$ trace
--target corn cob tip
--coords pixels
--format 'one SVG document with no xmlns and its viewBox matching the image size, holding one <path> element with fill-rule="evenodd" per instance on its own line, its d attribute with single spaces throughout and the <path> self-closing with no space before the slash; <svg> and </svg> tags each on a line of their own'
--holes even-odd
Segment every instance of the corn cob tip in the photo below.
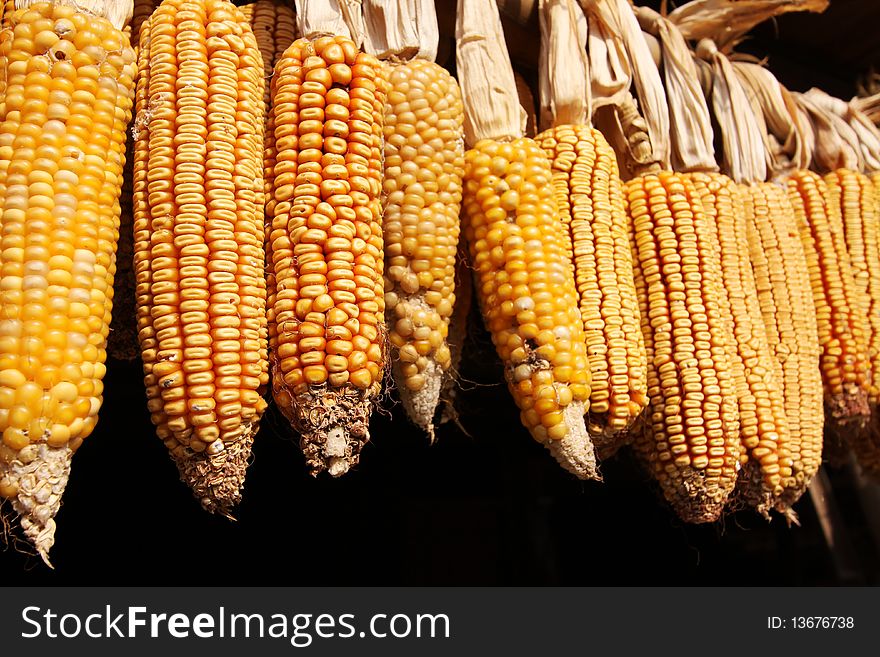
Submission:
<svg viewBox="0 0 880 657">
<path fill-rule="evenodd" d="M 826 402 L 832 426 L 848 431 L 860 431 L 866 427 L 871 414 L 866 391 L 856 384 L 844 385 L 842 394 L 828 395 Z"/>
<path fill-rule="evenodd" d="M 440 397 L 444 379 L 442 368 L 434 360 L 428 360 L 426 367 L 421 374 L 424 378 L 424 384 L 419 390 L 413 390 L 407 387 L 407 378 L 402 371 L 401 362 L 397 359 L 392 366 L 392 372 L 395 384 L 400 393 L 400 398 L 409 419 L 427 434 L 431 443 L 435 441 L 434 421 L 434 415 L 440 401 Z"/>
<path fill-rule="evenodd" d="M 561 467 L 582 480 L 592 480 L 601 481 L 602 477 L 598 470 L 595 452 L 591 439 L 587 432 L 584 420 L 584 404 L 580 402 L 572 402 L 563 410 L 563 416 L 567 431 L 562 439 L 548 439 L 544 444 Z"/>
<path fill-rule="evenodd" d="M 12 460 L 0 464 L 0 490 L 4 496 L 11 498 L 13 510 L 19 517 L 20 525 L 25 536 L 35 548 L 48 567 L 53 568 L 47 555 L 53 545 L 56 526 L 54 518 L 60 508 L 61 498 L 68 481 L 73 450 L 69 446 L 53 447 L 43 443 L 35 443 L 22 448 Z"/>
<path fill-rule="evenodd" d="M 177 450 L 172 451 L 172 457 L 177 466 L 181 481 L 191 489 L 195 498 L 199 500 L 204 510 L 235 520 L 231 513 L 232 509 L 241 501 L 243 487 L 256 429 L 251 425 L 244 428 L 240 437 L 223 445 L 223 449 L 219 451 L 212 450 L 213 444 L 201 452 L 196 452 L 189 447 L 181 445 Z"/>
<path fill-rule="evenodd" d="M 306 459 L 306 463 L 312 475 L 316 476 L 325 471 L 333 477 L 342 476 L 359 463 L 360 452 L 369 439 L 369 419 L 373 406 L 374 390 L 363 391 L 352 386 L 329 388 L 322 386 L 312 386 L 304 393 L 292 397 L 285 395 L 275 396 L 281 410 L 301 436 L 300 445 Z"/>
</svg>

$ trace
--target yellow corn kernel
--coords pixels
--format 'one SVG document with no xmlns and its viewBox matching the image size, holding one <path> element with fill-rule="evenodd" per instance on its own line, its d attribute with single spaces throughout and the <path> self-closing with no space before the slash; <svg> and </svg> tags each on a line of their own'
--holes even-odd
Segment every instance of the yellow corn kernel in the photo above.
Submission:
<svg viewBox="0 0 880 657">
<path fill-rule="evenodd" d="M 559 463 L 581 478 L 596 478 L 594 449 L 585 434 L 581 415 L 589 408 L 590 374 L 572 269 L 565 247 L 565 235 L 554 197 L 551 166 L 540 146 L 533 139 L 521 138 L 505 143 L 483 139 L 466 153 L 463 204 L 466 237 L 484 321 L 504 366 L 509 388 L 522 413 L 522 420 L 535 439 L 547 443 Z M 554 383 L 569 388 L 572 402 L 564 408 L 537 403 L 542 387 L 553 393 Z M 554 369 L 558 364 L 571 366 L 571 376 L 565 383 L 555 381 Z M 519 384 L 530 380 L 534 390 L 526 392 Z M 567 451 L 576 444 L 577 455 Z"/>
<path fill-rule="evenodd" d="M 717 235 L 692 182 L 680 174 L 659 171 L 629 180 L 626 187 L 635 259 L 634 273 L 648 360 L 649 422 L 634 444 L 667 498 L 685 522 L 711 522 L 718 518 L 734 488 L 742 452 L 736 394 L 728 350 L 733 338 L 728 311 L 724 306 L 721 258 Z"/>
<path fill-rule="evenodd" d="M 591 371 L 591 395 L 588 427 L 601 458 L 611 456 L 625 439 L 625 432 L 647 404 L 646 352 L 642 334 L 633 276 L 633 262 L 629 239 L 628 221 L 615 153 L 599 131 L 588 127 L 565 125 L 545 131 L 537 139 L 551 160 L 553 171 L 553 184 L 561 218 L 565 226 L 565 247 L 573 266 Z"/>
<path fill-rule="evenodd" d="M 350 38 L 324 37 L 315 40 L 299 39 L 288 48 L 274 68 L 270 125 L 274 133 L 274 164 L 269 177 L 271 188 L 267 198 L 270 293 L 270 348 L 274 360 L 273 390 L 278 406 L 303 436 L 301 444 L 314 474 L 326 469 L 336 477 L 357 463 L 359 451 L 368 438 L 369 413 L 381 387 L 384 335 L 383 241 L 381 223 L 382 134 L 387 84 L 376 57 L 359 52 Z M 296 345 L 297 359 L 277 357 L 289 346 Z M 347 353 L 347 378 L 341 376 L 339 352 Z M 326 342 L 303 345 L 304 337 L 322 337 Z M 337 322 L 345 316 L 342 332 Z"/>
<path fill-rule="evenodd" d="M 264 99 L 268 111 L 270 104 L 271 85 L 267 82 L 271 79 L 275 65 L 285 51 L 296 39 L 296 17 L 293 5 L 279 0 L 257 0 L 241 7 L 241 11 L 250 25 L 256 38 L 263 59 L 264 71 L 264 76 L 267 81 L 265 86 Z"/>
<path fill-rule="evenodd" d="M 106 339 L 108 335 L 119 221 L 119 199 L 124 155 L 125 129 L 130 117 L 135 68 L 134 54 L 122 31 L 105 19 L 63 3 L 35 3 L 26 10 L 4 11 L 5 28 L 0 33 L 0 226 L 0 436 L 0 488 L 20 515 L 22 528 L 44 559 L 54 540 L 54 520 L 68 476 L 71 454 L 94 427 L 102 399 Z"/>
<path fill-rule="evenodd" d="M 266 289 L 263 267 L 262 147 L 264 125 L 263 68 L 255 37 L 240 11 L 227 0 L 165 0 L 141 26 L 136 110 L 133 178 L 134 198 L 134 241 L 138 330 L 150 410 L 159 435 L 170 450 L 183 478 L 206 509 L 226 513 L 240 498 L 248 456 L 265 403 L 258 393 L 268 385 Z M 166 73 L 173 62 L 176 75 Z"/>
<path fill-rule="evenodd" d="M 846 245 L 843 222 L 839 204 L 833 200 L 822 177 L 810 171 L 797 171 L 789 177 L 788 190 L 807 260 L 817 317 L 817 327 L 822 354 L 820 362 L 825 391 L 825 401 L 834 424 L 861 427 L 869 417 L 868 396 L 871 384 L 865 321 L 859 314 L 865 306 L 855 281 Z"/>
<path fill-rule="evenodd" d="M 446 338 L 455 300 L 455 272 L 464 161 L 462 101 L 457 82 L 446 70 L 432 62 L 416 59 L 390 68 L 388 98 L 385 109 L 384 192 L 383 230 L 384 234 L 386 322 L 395 351 L 392 371 L 405 409 L 411 420 L 433 437 L 433 418 L 439 400 L 443 377 L 452 364 Z M 403 360 L 416 363 L 415 371 L 406 377 L 401 370 Z"/>
</svg>

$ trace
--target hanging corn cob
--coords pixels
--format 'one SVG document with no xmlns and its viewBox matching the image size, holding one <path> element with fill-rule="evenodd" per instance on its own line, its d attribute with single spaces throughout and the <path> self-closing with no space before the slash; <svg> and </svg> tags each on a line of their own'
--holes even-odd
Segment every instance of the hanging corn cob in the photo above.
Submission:
<svg viewBox="0 0 880 657">
<path fill-rule="evenodd" d="M 270 107 L 271 93 L 271 86 L 270 82 L 275 65 L 285 51 L 296 39 L 296 18 L 294 8 L 284 0 L 257 0 L 241 7 L 242 12 L 249 23 L 256 38 L 263 60 L 265 84 L 264 99 L 268 113 Z"/>
<path fill-rule="evenodd" d="M 435 9 L 431 0 L 411 0 L 394 5 L 374 0 L 365 0 L 365 50 L 383 59 L 389 81 L 388 99 L 385 106 L 383 224 L 385 263 L 385 314 L 392 351 L 392 374 L 406 413 L 433 441 L 435 413 L 444 379 L 451 367 L 451 351 L 447 340 L 449 323 L 455 303 L 455 274 L 464 155 L 461 94 L 457 82 L 446 70 L 434 63 L 438 37 Z"/>
<path fill-rule="evenodd" d="M 227 514 L 239 500 L 254 436 L 266 404 L 260 394 L 267 384 L 263 210 L 258 201 L 262 190 L 263 68 L 256 40 L 242 13 L 227 0 L 165 0 L 141 26 L 134 148 L 134 222 L 138 325 L 149 411 L 158 434 L 169 450 L 184 481 L 207 510 Z"/>
<path fill-rule="evenodd" d="M 755 64 L 733 61 L 733 66 L 752 103 L 766 151 L 767 177 L 783 183 L 757 182 L 742 186 L 749 229 L 750 255 L 769 344 L 781 366 L 785 400 L 785 410 L 790 436 L 789 450 L 792 460 L 792 475 L 777 507 L 783 513 L 800 498 L 820 466 L 822 457 L 824 419 L 821 370 L 816 365 L 821 360 L 816 310 L 805 249 L 800 239 L 796 217 L 784 184 L 791 171 L 808 166 L 812 155 L 812 146 L 805 132 L 810 126 L 797 111 L 794 99 L 769 71 Z"/>
<path fill-rule="evenodd" d="M 591 372 L 591 388 L 588 429 L 601 459 L 613 454 L 625 438 L 625 433 L 647 405 L 646 355 L 635 289 L 627 212 L 615 154 L 600 132 L 590 126 L 589 73 L 586 52 L 586 21 L 582 11 L 573 0 L 542 0 L 539 7 L 543 42 L 540 66 L 542 122 L 551 126 L 536 137 L 551 161 L 555 195 L 565 229 L 563 235 L 566 253 L 573 267 Z"/>
<path fill-rule="evenodd" d="M 126 154 L 121 195 L 120 234 L 117 251 L 117 270 L 114 279 L 114 310 L 111 321 L 107 347 L 108 356 L 118 360 L 131 361 L 139 357 L 137 330 L 135 291 L 135 276 L 133 266 L 133 226 L 132 189 L 133 141 L 129 136 L 126 142 Z M 140 27 L 158 5 L 161 0 L 134 0 L 133 16 L 127 27 L 131 44 L 136 56 L 139 48 Z"/>
<path fill-rule="evenodd" d="M 10 501 L 25 534 L 45 560 L 54 540 L 55 518 L 68 477 L 72 454 L 95 427 L 101 404 L 120 208 L 119 201 L 126 127 L 130 114 L 135 68 L 134 55 L 121 30 L 131 12 L 131 3 L 77 2 L 33 2 L 21 0 L 0 37 L 0 186 L 0 249 L 2 253 L 0 287 L 0 496 Z"/>
<path fill-rule="evenodd" d="M 688 522 L 710 522 L 719 518 L 735 486 L 743 452 L 739 431 L 739 418 L 731 358 L 735 341 L 724 288 L 718 232 L 703 206 L 700 193 L 690 177 L 669 171 L 669 134 L 648 130 L 648 124 L 639 114 L 630 96 L 616 107 L 616 143 L 623 146 L 618 154 L 633 177 L 625 186 L 632 226 L 631 238 L 635 257 L 634 275 L 648 360 L 649 420 L 633 446 L 680 517 Z M 594 80 L 612 79 L 603 53 L 622 39 L 628 51 L 645 50 L 631 60 L 644 84 L 640 91 L 643 109 L 657 127 L 659 114 L 668 119 L 669 110 L 657 70 L 633 15 L 624 1 L 586 5 L 591 31 L 598 25 L 627 27 L 611 29 L 611 44 L 600 44 L 604 51 L 590 54 Z M 663 137 L 655 144 L 654 133 Z"/>
<path fill-rule="evenodd" d="M 597 478 L 594 450 L 582 421 L 591 394 L 585 343 L 570 259 L 566 254 L 564 232 L 551 186 L 553 170 L 538 143 L 523 136 L 524 122 L 496 5 L 489 0 L 458 0 L 456 23 L 457 66 L 465 108 L 465 141 L 471 148 L 466 152 L 463 207 L 464 227 L 471 261 L 476 275 L 476 292 L 485 323 L 504 366 L 508 386 L 521 412 L 521 419 L 534 438 L 547 447 L 562 466 L 581 478 Z"/>
<path fill-rule="evenodd" d="M 387 87 L 376 58 L 361 52 L 348 36 L 320 36 L 345 25 L 342 20 L 325 20 L 310 4 L 296 7 L 302 39 L 297 40 L 278 61 L 272 81 L 272 116 L 276 152 L 268 204 L 270 292 L 270 344 L 273 366 L 273 393 L 278 406 L 302 435 L 301 445 L 313 474 L 325 470 L 335 477 L 357 464 L 361 448 L 369 438 L 369 418 L 381 388 L 385 354 L 383 270 L 381 219 L 382 131 Z"/>
<path fill-rule="evenodd" d="M 782 365 L 770 348 L 749 253 L 747 201 L 752 193 L 747 184 L 752 181 L 763 181 L 766 176 L 765 152 L 758 125 L 752 118 L 744 90 L 729 60 L 707 39 L 697 45 L 696 55 L 708 63 L 712 75 L 711 98 L 716 120 L 721 132 L 723 149 L 721 153 L 725 174 L 696 172 L 689 174 L 697 186 L 715 225 L 721 249 L 723 278 L 731 313 L 736 349 L 733 359 L 742 377 L 738 387 L 741 440 L 747 457 L 740 475 L 739 490 L 746 502 L 766 516 L 773 507 L 779 507 L 781 498 L 792 478 L 792 440 L 785 412 L 785 391 Z M 703 154 L 706 167 L 715 165 L 711 136 L 699 144 L 697 152 Z M 687 141 L 688 135 L 673 134 Z"/>
</svg>

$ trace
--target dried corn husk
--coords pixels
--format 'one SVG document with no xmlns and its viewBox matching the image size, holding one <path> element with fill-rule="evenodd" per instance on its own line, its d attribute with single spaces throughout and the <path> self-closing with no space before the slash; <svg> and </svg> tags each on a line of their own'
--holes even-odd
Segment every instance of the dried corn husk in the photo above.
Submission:
<svg viewBox="0 0 880 657">
<path fill-rule="evenodd" d="M 646 7 L 636 7 L 636 15 L 643 30 L 656 37 L 658 41 L 671 122 L 671 164 L 676 171 L 717 171 L 714 153 L 712 119 L 700 82 L 700 76 L 688 45 L 676 26 L 658 13 Z"/>
<path fill-rule="evenodd" d="M 360 2 L 356 0 L 295 0 L 298 33 L 304 38 L 313 39 L 326 35 L 351 37 L 359 47 L 362 43 L 363 35 L 363 30 L 358 31 L 357 27 L 363 23 L 360 17 Z M 353 8 L 352 4 L 357 4 L 356 13 Z M 350 22 L 355 16 L 359 17 L 354 22 Z"/>
<path fill-rule="evenodd" d="M 621 41 L 630 65 L 633 84 L 640 104 L 640 114 L 646 123 L 654 158 L 664 168 L 669 168 L 670 156 L 670 121 L 666 97 L 659 71 L 632 8 L 627 0 L 580 0 L 592 28 L 594 17 L 610 30 L 612 37 Z M 596 60 L 599 56 L 590 51 L 591 70 L 595 66 L 601 71 L 604 63 Z M 590 46 L 595 45 L 591 39 Z"/>
<path fill-rule="evenodd" d="M 720 125 L 723 146 L 722 157 L 722 170 L 736 182 L 765 181 L 767 176 L 767 169 L 764 142 L 760 125 L 739 79 L 736 74 L 730 61 L 709 39 L 703 39 L 697 45 L 696 56 L 712 65 L 713 81 L 711 95 L 713 111 Z"/>
<path fill-rule="evenodd" d="M 539 61 L 540 131 L 559 125 L 591 125 L 591 91 L 589 81 L 589 63 L 586 50 L 587 30 L 587 21 L 581 8 L 575 4 L 575 0 L 540 0 L 539 17 L 542 44 Z"/>
<path fill-rule="evenodd" d="M 416 58 L 434 61 L 437 55 L 439 32 L 434 3 L 430 0 L 363 0 L 364 38 L 364 50 L 375 55 L 380 59 L 405 60 Z"/>
<path fill-rule="evenodd" d="M 817 88 L 812 88 L 804 94 L 817 105 L 837 117 L 846 124 L 849 130 L 844 130 L 840 135 L 860 151 L 863 168 L 864 172 L 871 172 L 880 171 L 880 130 L 853 104 L 832 96 Z"/>
<path fill-rule="evenodd" d="M 458 0 L 456 19 L 456 61 L 465 112 L 464 128 L 466 144 L 470 147 L 481 139 L 507 140 L 523 136 L 526 126 L 527 117 L 519 102 L 512 66 L 506 45 L 497 5 L 489 0 Z"/>
<path fill-rule="evenodd" d="M 807 95 L 800 93 L 793 93 L 795 100 L 799 107 L 806 115 L 811 125 L 815 138 L 811 168 L 819 172 L 827 172 L 842 168 L 857 170 L 862 170 L 862 161 L 861 150 L 858 145 L 852 141 L 851 128 L 839 117 L 828 111 Z"/>
<path fill-rule="evenodd" d="M 696 41 L 706 38 L 711 39 L 722 52 L 729 53 L 735 45 L 741 41 L 745 35 L 761 22 L 787 12 L 800 11 L 822 12 L 828 7 L 828 0 L 694 0 L 670 12 L 668 18 L 678 26 L 685 38 Z"/>
<path fill-rule="evenodd" d="M 733 66 L 742 84 L 757 115 L 763 118 L 766 131 L 762 133 L 767 153 L 768 178 L 772 180 L 782 179 L 791 171 L 808 168 L 812 156 L 810 140 L 806 137 L 806 133 L 811 132 L 811 127 L 805 120 L 790 92 L 782 86 L 773 74 L 761 65 L 745 61 L 734 61 Z"/>
</svg>

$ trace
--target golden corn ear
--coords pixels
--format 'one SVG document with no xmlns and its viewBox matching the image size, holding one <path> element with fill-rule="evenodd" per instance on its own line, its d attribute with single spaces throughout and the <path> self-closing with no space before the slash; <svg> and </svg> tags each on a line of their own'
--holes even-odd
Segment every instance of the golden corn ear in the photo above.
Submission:
<svg viewBox="0 0 880 657">
<path fill-rule="evenodd" d="M 464 162 L 463 110 L 459 85 L 446 70 L 432 62 L 416 59 L 390 68 L 388 97 L 385 110 L 384 205 L 385 292 L 386 320 L 393 352 L 392 371 L 404 407 L 410 419 L 433 439 L 434 433 L 433 421 L 444 377 L 451 364 L 450 348 L 447 342 L 449 323 L 455 303 L 455 271 Z"/>
<path fill-rule="evenodd" d="M 45 559 L 54 541 L 55 517 L 68 476 L 71 456 L 95 427 L 101 405 L 120 209 L 119 202 L 125 147 L 125 128 L 130 118 L 135 69 L 134 55 L 122 32 L 105 19 L 61 3 L 39 3 L 8 16 L 9 28 L 0 32 L 0 248 L 0 452 L 0 496 L 11 501 L 25 534 Z"/>
<path fill-rule="evenodd" d="M 586 433 L 582 416 L 588 408 L 590 389 L 589 368 L 571 264 L 566 253 L 564 234 L 553 193 L 551 165 L 539 145 L 530 138 L 519 138 L 505 144 L 485 138 L 466 153 L 463 203 L 466 238 L 476 277 L 476 290 L 483 317 L 504 367 L 509 388 L 521 412 L 521 420 L 537 441 L 547 446 L 561 465 L 580 478 L 597 478 L 594 449 Z"/>
<path fill-rule="evenodd" d="M 130 24 L 132 46 L 138 51 L 140 40 L 140 29 L 142 25 L 159 5 L 162 0 L 134 0 L 132 16 Z"/>
<path fill-rule="evenodd" d="M 141 27 L 134 147 L 134 221 L 137 318 L 150 416 L 183 478 L 207 510 L 226 514 L 239 499 L 253 439 L 266 404 L 260 394 L 268 384 L 266 292 L 264 272 L 262 186 L 263 70 L 254 36 L 239 9 L 226 0 L 165 0 Z"/>
<path fill-rule="evenodd" d="M 784 482 L 792 476 L 792 460 L 789 450 L 790 435 L 785 413 L 781 366 L 771 352 L 757 295 L 756 283 L 750 260 L 745 204 L 736 183 L 724 174 L 699 172 L 686 174 L 697 190 L 710 224 L 715 227 L 720 248 L 723 286 L 730 309 L 734 339 L 732 362 L 742 369 L 743 388 L 737 390 L 741 442 L 744 448 L 743 455 L 747 462 L 740 476 L 744 498 L 761 512 L 767 514 L 783 491 Z"/>
<path fill-rule="evenodd" d="M 561 219 L 565 225 L 564 238 L 566 251 L 573 266 L 591 373 L 591 390 L 588 428 L 600 457 L 610 456 L 619 446 L 626 431 L 647 405 L 647 379 L 645 342 L 642 334 L 634 281 L 632 252 L 630 248 L 628 218 L 615 154 L 600 132 L 586 126 L 564 125 L 545 131 L 537 138 L 552 163 L 554 188 Z"/>
<path fill-rule="evenodd" d="M 864 320 L 859 315 L 864 307 L 855 282 L 847 249 L 839 204 L 833 202 L 821 175 L 802 169 L 793 173 L 788 180 L 788 191 L 807 259 L 817 318 L 817 326 L 822 353 L 820 364 L 825 390 L 825 402 L 830 411 L 832 420 L 839 425 L 853 425 L 857 428 L 865 424 L 869 415 L 868 394 L 871 384 Z"/>
<path fill-rule="evenodd" d="M 820 352 L 816 313 L 806 256 L 792 206 L 784 188 L 772 183 L 757 183 L 740 187 L 745 204 L 750 261 L 754 275 L 757 297 L 769 347 L 780 367 L 785 416 L 789 435 L 788 449 L 791 459 L 791 475 L 782 482 L 784 491 L 776 503 L 777 510 L 790 514 L 789 508 L 799 499 L 818 470 L 822 459 L 824 416 L 821 372 L 818 367 Z"/>
<path fill-rule="evenodd" d="M 859 172 L 847 169 L 838 169 L 823 177 L 828 187 L 829 203 L 839 208 L 843 224 L 843 230 L 859 300 L 858 316 L 863 322 L 867 345 L 867 354 L 870 371 L 869 404 L 873 410 L 880 402 L 880 216 L 874 187 L 870 178 Z M 863 471 L 870 476 L 877 478 L 880 473 L 880 423 L 875 413 L 874 421 L 867 432 L 846 432 L 845 440 L 853 451 Z"/>
<path fill-rule="evenodd" d="M 867 341 L 867 356 L 871 371 L 869 394 L 869 403 L 876 405 L 880 400 L 880 220 L 872 183 L 866 175 L 852 170 L 839 169 L 824 176 L 829 194 L 829 202 L 838 206 L 842 217 L 845 241 L 859 300 L 858 317 L 863 318 Z"/>
<path fill-rule="evenodd" d="M 736 484 L 742 451 L 740 440 L 736 392 L 732 378 L 729 347 L 734 338 L 723 300 L 723 283 L 719 241 L 709 216 L 704 212 L 698 191 L 687 177 L 672 172 L 649 173 L 628 181 L 625 187 L 633 229 L 633 248 L 636 255 L 635 278 L 648 361 L 649 423 L 633 445 L 679 516 L 686 522 L 709 522 L 717 520 Z"/>
<path fill-rule="evenodd" d="M 126 153 L 121 198 L 120 233 L 117 252 L 117 270 L 114 279 L 114 310 L 111 322 L 107 346 L 108 355 L 116 360 L 132 361 L 139 357 L 137 330 L 135 292 L 135 277 L 133 267 L 133 214 L 132 201 L 133 189 L 132 185 L 133 147 L 132 139 L 128 138 L 126 144 Z M 161 0 L 134 0 L 132 19 L 126 29 L 136 56 L 139 49 L 139 38 L 140 28 Z"/>
<path fill-rule="evenodd" d="M 282 0 L 259 0 L 241 7 L 242 12 L 249 23 L 256 38 L 263 59 L 265 84 L 264 98 L 267 108 L 270 107 L 271 85 L 269 81 L 272 77 L 275 65 L 285 51 L 296 39 L 296 16 L 293 6 Z"/>
<path fill-rule="evenodd" d="M 383 245 L 381 221 L 382 134 L 387 85 L 376 57 L 363 53 L 346 37 L 323 37 L 313 41 L 298 39 L 278 61 L 272 83 L 272 117 L 276 152 L 270 206 L 270 269 L 274 287 L 269 312 L 274 397 L 279 407 L 302 436 L 301 445 L 313 474 L 326 469 L 333 476 L 341 475 L 358 462 L 360 450 L 369 437 L 369 416 L 381 388 L 385 357 L 383 267 Z"/>
</svg>

